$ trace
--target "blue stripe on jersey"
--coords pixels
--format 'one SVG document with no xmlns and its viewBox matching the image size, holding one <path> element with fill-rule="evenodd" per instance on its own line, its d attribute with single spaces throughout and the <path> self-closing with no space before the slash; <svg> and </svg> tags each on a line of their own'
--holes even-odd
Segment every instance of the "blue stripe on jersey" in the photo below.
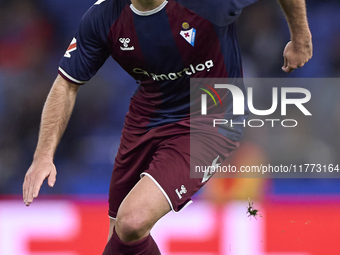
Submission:
<svg viewBox="0 0 340 255">
<path fill-rule="evenodd" d="M 169 22 L 165 7 L 159 12 L 149 16 L 140 16 L 134 13 L 134 22 L 139 44 L 149 69 L 157 73 L 168 73 L 167 69 L 168 70 L 183 70 L 184 67 L 182 63 L 182 59 L 176 45 Z M 173 64 L 176 63 L 176 66 Z"/>
<path fill-rule="evenodd" d="M 167 74 L 171 71 L 176 72 L 180 71 L 184 69 L 184 65 L 182 61 L 182 57 L 179 52 L 173 35 L 165 7 L 162 10 L 149 16 L 141 16 L 134 13 L 133 15 L 136 33 L 138 38 L 138 43 L 142 51 L 143 56 L 149 71 L 158 75 L 163 74 Z M 178 121 L 188 116 L 190 110 L 189 103 L 190 96 L 188 88 L 185 84 L 189 84 L 189 77 L 183 74 L 183 77 L 179 78 L 175 81 L 165 79 L 161 82 L 157 82 L 157 91 L 162 94 L 158 99 L 162 100 L 158 102 L 154 112 L 157 117 L 150 119 L 149 127 L 157 126 Z"/>
</svg>

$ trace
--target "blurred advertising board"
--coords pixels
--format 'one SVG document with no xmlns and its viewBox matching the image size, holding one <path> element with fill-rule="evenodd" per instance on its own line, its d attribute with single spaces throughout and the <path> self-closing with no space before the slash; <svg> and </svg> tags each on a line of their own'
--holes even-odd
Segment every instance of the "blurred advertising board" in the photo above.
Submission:
<svg viewBox="0 0 340 255">
<path fill-rule="evenodd" d="M 202 201 L 196 201 L 178 215 L 174 213 L 170 213 L 158 222 L 152 232 L 155 239 L 164 255 L 244 255 L 248 254 L 257 255 L 310 255 L 339 254 L 338 238 L 340 206 L 340 197 L 322 197 L 318 199 L 305 197 L 297 199 L 280 197 L 266 202 L 255 202 L 254 205 L 261 215 L 256 218 L 247 217 L 248 201 L 234 201 L 224 205 L 216 205 Z M 107 203 L 104 199 L 93 199 L 87 201 L 66 197 L 62 199 L 38 199 L 27 209 L 19 199 L 11 199 L 1 198 L 0 203 L 0 255 L 88 255 L 101 254 L 106 242 L 108 230 Z"/>
</svg>

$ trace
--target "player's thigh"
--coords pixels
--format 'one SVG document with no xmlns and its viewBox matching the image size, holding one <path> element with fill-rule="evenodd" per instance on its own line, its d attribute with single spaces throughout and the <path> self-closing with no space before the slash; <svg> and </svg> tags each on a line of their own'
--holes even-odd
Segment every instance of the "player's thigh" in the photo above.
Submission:
<svg viewBox="0 0 340 255">
<path fill-rule="evenodd" d="M 110 218 L 110 224 L 109 228 L 108 241 L 109 241 L 112 236 L 113 232 L 113 229 L 115 225 L 116 221 L 115 219 Z"/>
<path fill-rule="evenodd" d="M 109 195 L 109 216 L 112 218 L 117 218 L 118 210 L 122 202 L 133 188 L 140 180 L 140 174 L 147 169 L 152 160 L 155 149 L 154 148 L 155 143 L 152 138 L 152 130 L 146 134 L 138 135 L 133 134 L 123 129 L 120 146 L 116 156 L 110 184 Z"/>
<path fill-rule="evenodd" d="M 138 235 L 138 238 L 142 238 L 148 235 L 154 224 L 162 217 L 170 211 L 170 206 L 164 195 L 159 188 L 148 176 L 144 176 L 134 187 L 129 193 L 123 201 L 118 210 L 115 226 L 116 231 L 119 237 L 123 237 L 130 233 Z"/>
</svg>

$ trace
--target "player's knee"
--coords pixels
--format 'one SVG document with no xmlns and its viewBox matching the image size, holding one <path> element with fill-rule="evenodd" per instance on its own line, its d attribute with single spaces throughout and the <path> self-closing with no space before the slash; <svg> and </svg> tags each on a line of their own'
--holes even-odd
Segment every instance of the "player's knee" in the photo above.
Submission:
<svg viewBox="0 0 340 255">
<path fill-rule="evenodd" d="M 149 232 L 150 231 L 149 226 L 147 219 L 138 214 L 138 213 L 133 212 L 131 213 L 125 214 L 117 216 L 116 224 L 115 225 L 115 229 L 118 235 L 123 242 L 129 242 L 138 240 L 146 236 Z"/>
</svg>

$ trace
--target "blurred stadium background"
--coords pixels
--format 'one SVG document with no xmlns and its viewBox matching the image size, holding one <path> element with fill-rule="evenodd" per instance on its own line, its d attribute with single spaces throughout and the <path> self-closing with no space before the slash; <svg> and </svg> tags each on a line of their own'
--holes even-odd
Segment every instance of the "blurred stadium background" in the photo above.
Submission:
<svg viewBox="0 0 340 255">
<path fill-rule="evenodd" d="M 0 0 L 0 255 L 86 255 L 101 254 L 108 233 L 107 196 L 113 161 L 119 143 L 120 133 L 129 101 L 136 85 L 111 58 L 93 79 L 80 90 L 73 116 L 57 152 L 55 160 L 58 171 L 56 186 L 51 190 L 44 184 L 39 198 L 27 209 L 21 201 L 21 188 L 24 176 L 31 162 L 37 139 L 41 111 L 47 94 L 56 75 L 59 61 L 72 38 L 81 17 L 95 0 L 47 0 Z M 340 204 L 340 179 L 324 179 L 319 176 L 312 176 L 320 178 L 290 179 L 213 179 L 194 199 L 194 203 L 178 215 L 171 213 L 161 220 L 153 231 L 154 235 L 165 255 L 323 255 L 340 254 L 338 239 Z M 340 3 L 335 0 L 307 0 L 308 14 L 314 45 L 314 57 L 305 67 L 287 76 L 281 70 L 283 49 L 289 38 L 288 29 L 276 1 L 260 0 L 257 4 L 246 8 L 238 22 L 239 39 L 243 54 L 245 77 L 271 77 L 339 78 L 340 72 Z M 313 88 L 311 106 L 317 114 L 306 121 L 302 118 L 298 127 L 286 132 L 281 128 L 248 129 L 239 150 L 230 161 L 236 164 L 249 165 L 263 163 L 278 164 L 339 163 L 340 102 L 337 98 L 340 88 L 320 84 L 320 88 Z M 255 220 L 247 217 L 248 196 L 262 215 Z M 257 93 L 257 102 L 266 102 L 266 93 Z"/>
</svg>

